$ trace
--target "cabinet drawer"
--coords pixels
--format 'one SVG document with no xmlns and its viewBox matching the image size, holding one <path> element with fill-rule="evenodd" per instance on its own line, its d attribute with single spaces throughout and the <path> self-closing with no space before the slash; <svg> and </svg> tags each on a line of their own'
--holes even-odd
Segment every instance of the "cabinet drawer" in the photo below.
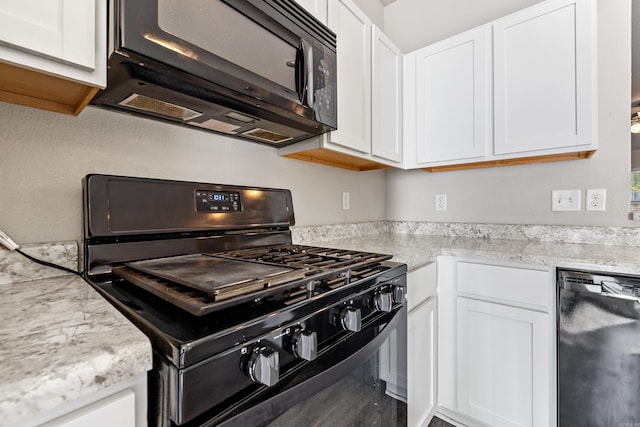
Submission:
<svg viewBox="0 0 640 427">
<path fill-rule="evenodd" d="M 432 263 L 409 272 L 407 276 L 407 295 L 408 311 L 411 311 L 428 299 L 436 294 L 436 284 L 437 280 L 436 273 L 436 263 Z"/>
<path fill-rule="evenodd" d="M 456 263 L 457 289 L 458 293 L 478 296 L 506 303 L 542 309 L 546 311 L 550 308 L 552 285 L 551 287 L 552 276 L 550 270 L 509 267 L 459 261 Z"/>
</svg>

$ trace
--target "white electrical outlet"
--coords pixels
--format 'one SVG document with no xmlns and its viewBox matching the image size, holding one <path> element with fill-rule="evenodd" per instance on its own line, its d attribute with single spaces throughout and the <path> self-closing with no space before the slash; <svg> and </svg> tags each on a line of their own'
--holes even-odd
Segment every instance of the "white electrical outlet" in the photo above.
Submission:
<svg viewBox="0 0 640 427">
<path fill-rule="evenodd" d="M 586 211 L 606 211 L 606 189 L 586 189 Z"/>
<path fill-rule="evenodd" d="M 342 209 L 345 210 L 350 210 L 350 193 L 348 192 L 343 192 L 342 195 Z"/>
<path fill-rule="evenodd" d="M 552 190 L 552 211 L 581 211 L 581 190 L 577 189 L 575 190 Z"/>
<path fill-rule="evenodd" d="M 446 196 L 446 194 L 436 194 L 435 197 L 435 210 L 438 211 L 446 211 L 447 207 Z"/>
</svg>

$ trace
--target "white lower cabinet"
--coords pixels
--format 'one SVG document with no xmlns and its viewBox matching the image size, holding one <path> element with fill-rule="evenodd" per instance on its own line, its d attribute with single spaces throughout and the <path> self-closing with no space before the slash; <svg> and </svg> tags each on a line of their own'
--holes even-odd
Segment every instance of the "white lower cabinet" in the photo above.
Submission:
<svg viewBox="0 0 640 427">
<path fill-rule="evenodd" d="M 437 321 L 436 312 L 436 264 L 432 263 L 408 273 L 407 282 L 408 290 L 407 294 L 408 306 L 407 354 L 408 370 L 408 426 L 412 427 L 427 426 L 435 410 L 436 396 L 436 381 Z"/>
<path fill-rule="evenodd" d="M 554 269 L 547 267 L 505 263 L 447 257 L 440 257 L 438 261 L 439 273 L 439 320 L 438 409 L 452 418 L 471 426 L 519 426 L 544 427 L 556 425 L 555 398 L 555 314 Z"/>
<path fill-rule="evenodd" d="M 83 397 L 64 403 L 57 407 L 21 421 L 16 427 L 114 427 L 144 427 L 148 425 L 147 414 L 147 373 L 142 373 Z"/>
<path fill-rule="evenodd" d="M 124 427 L 136 427 L 135 394 L 131 389 L 127 389 L 107 398 L 101 400 L 76 411 L 61 418 L 45 425 L 47 427 L 82 427 L 86 426 L 99 427 L 109 427 L 113 426 Z"/>
<path fill-rule="evenodd" d="M 457 390 L 458 410 L 471 417 L 495 427 L 536 426 L 548 426 L 549 414 L 545 400 L 550 386 L 547 373 L 549 353 L 547 326 L 549 322 L 549 314 L 472 299 L 459 297 L 457 301 Z"/>
<path fill-rule="evenodd" d="M 435 408 L 436 350 L 436 297 L 431 297 L 408 314 L 408 355 L 408 365 L 409 369 L 408 382 L 408 426 L 427 426 Z"/>
</svg>

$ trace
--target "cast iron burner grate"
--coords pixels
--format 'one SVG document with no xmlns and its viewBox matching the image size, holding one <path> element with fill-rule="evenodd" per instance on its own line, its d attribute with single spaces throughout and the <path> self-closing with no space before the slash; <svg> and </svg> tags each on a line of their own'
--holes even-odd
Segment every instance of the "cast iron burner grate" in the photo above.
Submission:
<svg viewBox="0 0 640 427">
<path fill-rule="evenodd" d="M 388 269 L 380 262 L 390 259 L 390 255 L 298 245 L 279 245 L 273 246 L 204 254 L 197 254 L 148 260 L 128 263 L 113 268 L 113 274 L 151 293 L 196 316 L 200 316 L 249 301 L 282 300 L 288 305 L 305 299 L 314 294 L 332 290 L 364 278 L 373 276 Z"/>
<path fill-rule="evenodd" d="M 390 258 L 393 256 L 366 252 L 299 245 L 278 245 L 267 247 L 221 252 L 215 255 L 249 260 L 267 262 L 299 267 L 330 269 L 333 273 L 374 265 Z"/>
</svg>

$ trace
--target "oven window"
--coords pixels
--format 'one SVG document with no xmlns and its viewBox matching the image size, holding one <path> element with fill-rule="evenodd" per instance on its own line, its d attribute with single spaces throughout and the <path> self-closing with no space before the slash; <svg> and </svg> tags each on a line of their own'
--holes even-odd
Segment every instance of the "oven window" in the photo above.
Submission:
<svg viewBox="0 0 640 427">
<path fill-rule="evenodd" d="M 406 389 L 406 377 L 389 373 L 399 371 L 393 367 L 389 367 L 385 361 L 384 353 L 388 350 L 389 340 L 380 350 L 357 368 L 343 378 L 309 398 L 292 407 L 268 425 L 272 427 L 299 426 L 322 426 L 337 427 L 366 426 L 405 427 L 407 423 L 407 404 L 399 397 L 394 395 L 393 390 L 400 389 Z"/>
</svg>

